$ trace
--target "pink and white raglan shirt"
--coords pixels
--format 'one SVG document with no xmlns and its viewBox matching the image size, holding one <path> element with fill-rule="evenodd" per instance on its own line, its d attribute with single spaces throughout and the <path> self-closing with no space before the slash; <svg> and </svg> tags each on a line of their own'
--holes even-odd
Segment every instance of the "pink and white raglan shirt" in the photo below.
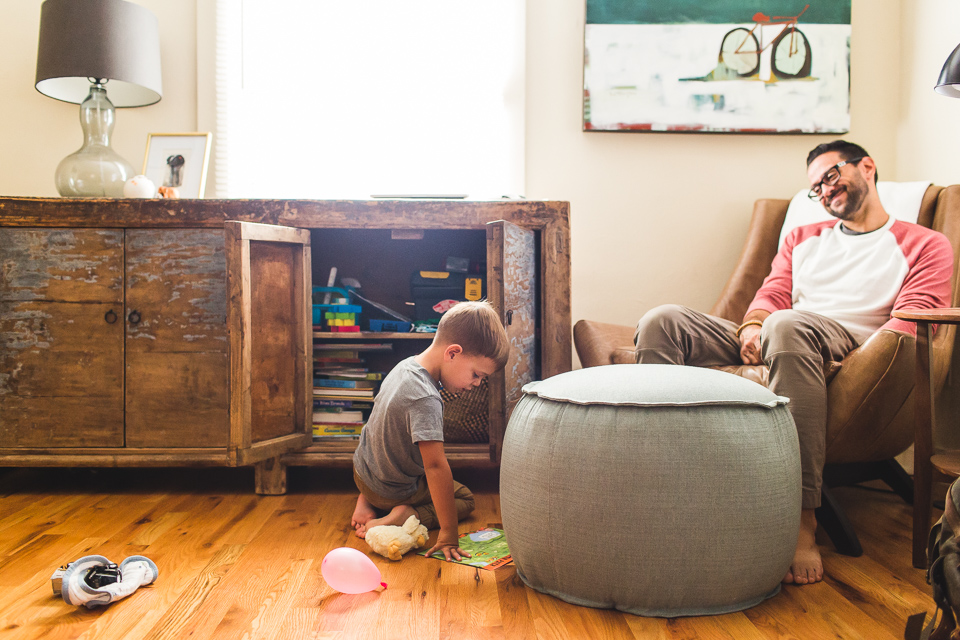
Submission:
<svg viewBox="0 0 960 640">
<path fill-rule="evenodd" d="M 865 234 L 849 235 L 842 231 L 838 219 L 798 227 L 789 233 L 773 262 L 771 270 L 747 311 L 793 309 L 817 313 L 832 319 L 844 326 L 860 343 L 881 327 L 916 335 L 916 324 L 890 317 L 894 309 L 948 307 L 950 302 L 953 253 L 949 241 L 941 233 L 891 217 L 883 227 Z"/>
</svg>

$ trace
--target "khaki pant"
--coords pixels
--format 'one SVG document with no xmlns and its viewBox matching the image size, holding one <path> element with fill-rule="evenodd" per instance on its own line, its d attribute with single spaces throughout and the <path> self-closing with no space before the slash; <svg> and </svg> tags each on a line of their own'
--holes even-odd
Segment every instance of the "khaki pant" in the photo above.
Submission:
<svg viewBox="0 0 960 640">
<path fill-rule="evenodd" d="M 419 479 L 417 491 L 412 496 L 402 499 L 390 499 L 381 497 L 368 487 L 354 470 L 353 476 L 356 485 L 360 492 L 375 508 L 385 511 L 389 511 L 395 507 L 406 504 L 413 507 L 421 524 L 428 529 L 440 528 L 425 475 Z M 454 481 L 454 498 L 458 521 L 462 520 L 475 509 L 475 501 L 472 492 L 461 483 Z"/>
<path fill-rule="evenodd" d="M 845 355 L 858 346 L 856 339 L 838 323 L 818 314 L 790 309 L 774 312 L 765 319 L 760 332 L 761 358 L 770 370 L 769 387 L 776 394 L 790 399 L 789 408 L 796 424 L 800 448 L 802 476 L 802 508 L 819 507 L 825 451 L 827 401 L 823 365 L 825 361 L 841 361 Z M 677 305 L 665 305 L 651 310 L 640 319 L 634 338 L 638 364 L 675 364 L 695 366 L 743 365 L 740 353 L 740 341 L 736 334 L 738 324 Z"/>
</svg>

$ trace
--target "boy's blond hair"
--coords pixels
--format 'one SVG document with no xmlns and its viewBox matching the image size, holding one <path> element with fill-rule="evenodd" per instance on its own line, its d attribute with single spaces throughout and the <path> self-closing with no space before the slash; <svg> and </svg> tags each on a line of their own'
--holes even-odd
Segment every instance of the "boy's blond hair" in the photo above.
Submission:
<svg viewBox="0 0 960 640">
<path fill-rule="evenodd" d="M 499 369 L 504 367 L 507 361 L 510 349 L 509 340 L 498 314 L 488 301 L 469 301 L 456 304 L 441 317 L 434 341 L 442 345 L 459 344 L 465 354 L 472 356 L 481 356 L 493 360 Z"/>
</svg>

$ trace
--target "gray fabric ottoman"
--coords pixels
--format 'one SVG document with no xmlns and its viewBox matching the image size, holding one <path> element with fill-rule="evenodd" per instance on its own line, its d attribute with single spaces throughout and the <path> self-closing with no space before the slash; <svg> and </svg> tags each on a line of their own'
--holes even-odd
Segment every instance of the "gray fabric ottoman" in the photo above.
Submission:
<svg viewBox="0 0 960 640">
<path fill-rule="evenodd" d="M 708 369 L 666 365 L 613 365 L 577 370 L 527 385 L 506 429 L 501 466 L 500 485 L 503 527 L 520 577 L 529 587 L 575 604 L 616 609 L 644 616 L 670 617 L 724 613 L 749 608 L 778 593 L 793 556 L 798 536 L 801 505 L 799 450 L 795 427 L 784 398 L 738 376 Z"/>
</svg>

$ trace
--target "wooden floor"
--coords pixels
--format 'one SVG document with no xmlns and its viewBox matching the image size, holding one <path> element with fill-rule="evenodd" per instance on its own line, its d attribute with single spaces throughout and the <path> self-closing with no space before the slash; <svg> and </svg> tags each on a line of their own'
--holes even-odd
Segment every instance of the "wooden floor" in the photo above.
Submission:
<svg viewBox="0 0 960 640">
<path fill-rule="evenodd" d="M 910 508 L 891 494 L 856 487 L 837 491 L 862 537 L 865 555 L 856 559 L 825 552 L 827 579 L 819 585 L 789 588 L 752 610 L 714 617 L 658 619 L 574 606 L 530 590 L 518 580 L 512 565 L 491 573 L 411 555 L 396 564 L 373 554 L 348 528 L 356 496 L 347 470 L 291 469 L 288 496 L 258 497 L 252 493 L 253 475 L 247 469 L 107 470 L 20 469 L 0 471 L 0 638 L 151 638 L 406 638 L 424 640 L 439 638 L 695 638 L 699 639 L 826 638 L 900 639 L 908 614 L 934 611 L 922 571 L 910 567 Z M 51 594 L 50 575 L 60 564 L 91 554 L 101 554 L 116 562 L 136 553 L 152 558 L 160 568 L 159 581 L 100 611 L 71 606 Z M 328 551 L 344 544 L 369 552 L 390 588 L 360 595 L 341 595 L 326 586 L 319 565 Z M 477 510 L 461 531 L 500 522 L 495 472 L 462 471 L 455 474 L 477 493 Z"/>
</svg>

